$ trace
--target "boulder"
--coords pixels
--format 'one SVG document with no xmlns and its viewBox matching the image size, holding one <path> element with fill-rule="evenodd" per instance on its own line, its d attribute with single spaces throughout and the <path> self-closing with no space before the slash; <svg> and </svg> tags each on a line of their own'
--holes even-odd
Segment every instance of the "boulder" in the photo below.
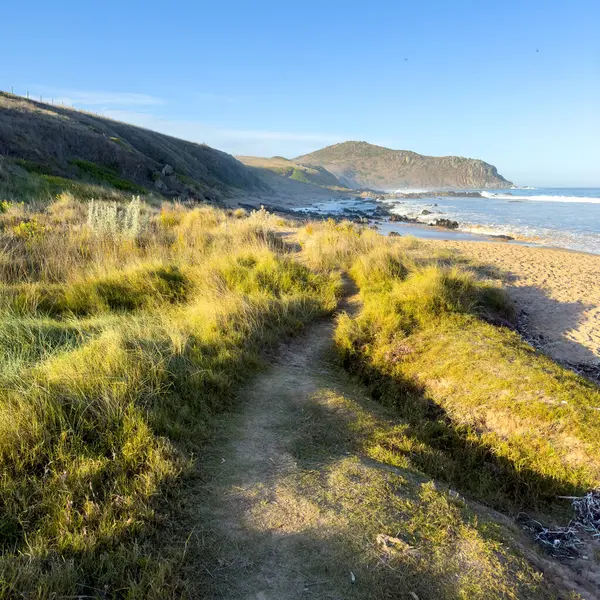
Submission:
<svg viewBox="0 0 600 600">
<path fill-rule="evenodd" d="M 174 174 L 174 170 L 173 167 L 168 164 L 167 164 L 163 167 L 162 172 L 163 176 L 171 176 Z"/>
<path fill-rule="evenodd" d="M 459 226 L 459 222 L 448 219 L 442 218 L 437 218 L 429 225 L 451 229 L 457 229 Z"/>
<path fill-rule="evenodd" d="M 394 214 L 390 215 L 389 220 L 391 222 L 413 222 L 411 221 L 413 220 L 406 216 Z"/>
</svg>

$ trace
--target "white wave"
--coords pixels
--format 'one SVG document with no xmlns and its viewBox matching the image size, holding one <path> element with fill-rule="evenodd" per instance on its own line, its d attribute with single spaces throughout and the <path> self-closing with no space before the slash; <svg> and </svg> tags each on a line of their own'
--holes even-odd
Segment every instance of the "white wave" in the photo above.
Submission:
<svg viewBox="0 0 600 600">
<path fill-rule="evenodd" d="M 492 199 L 513 200 L 529 201 L 548 202 L 577 203 L 581 203 L 600 204 L 600 198 L 598 197 L 563 196 L 543 195 L 533 195 L 529 196 L 525 195 L 509 194 L 505 194 L 482 191 L 481 194 L 484 198 Z"/>
<path fill-rule="evenodd" d="M 526 225 L 502 225 L 490 223 L 486 224 L 460 223 L 459 231 L 492 236 L 505 235 L 513 237 L 516 241 L 541 245 L 563 248 L 596 254 L 600 254 L 600 234 L 584 234 L 541 227 L 534 227 Z"/>
</svg>

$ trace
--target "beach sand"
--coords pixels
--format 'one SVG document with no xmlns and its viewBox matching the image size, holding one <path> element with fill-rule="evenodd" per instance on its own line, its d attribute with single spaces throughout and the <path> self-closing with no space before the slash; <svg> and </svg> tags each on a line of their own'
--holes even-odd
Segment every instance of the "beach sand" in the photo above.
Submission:
<svg viewBox="0 0 600 600">
<path fill-rule="evenodd" d="M 600 256 L 557 249 L 529 247 L 505 243 L 436 241 L 431 243 L 437 247 L 456 251 L 475 263 L 492 266 L 500 271 L 510 297 L 515 301 L 519 314 L 519 325 L 522 332 L 538 348 L 559 362 L 586 367 L 600 367 Z"/>
</svg>

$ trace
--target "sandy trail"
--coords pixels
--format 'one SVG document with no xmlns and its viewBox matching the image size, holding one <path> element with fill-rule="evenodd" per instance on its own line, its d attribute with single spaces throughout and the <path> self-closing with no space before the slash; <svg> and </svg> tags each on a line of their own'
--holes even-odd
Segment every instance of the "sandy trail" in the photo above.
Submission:
<svg viewBox="0 0 600 600">
<path fill-rule="evenodd" d="M 275 362 L 267 372 L 241 393 L 247 409 L 225 427 L 223 438 L 229 440 L 220 457 L 216 457 L 216 476 L 207 491 L 210 499 L 204 508 L 201 520 L 217 541 L 216 564 L 211 572 L 212 584 L 205 592 L 205 598 L 284 600 L 311 597 L 338 599 L 372 597 L 364 586 L 352 583 L 351 564 L 339 564 L 341 556 L 350 559 L 345 552 L 326 541 L 332 531 L 340 528 L 340 517 L 325 510 L 309 494 L 298 495 L 298 481 L 307 464 L 298 465 L 304 436 L 313 437 L 314 404 L 326 405 L 330 396 L 356 397 L 357 392 L 330 363 L 334 319 L 329 318 L 312 326 L 305 335 L 280 347 Z M 349 280 L 346 287 L 355 295 L 345 298 L 340 308 L 349 312 L 357 311 L 359 299 Z M 334 434 L 327 444 L 327 453 L 348 455 L 336 446 L 339 441 Z M 322 461 L 316 460 L 314 468 L 322 467 Z"/>
<path fill-rule="evenodd" d="M 231 442 L 221 458 L 217 476 L 210 489 L 210 502 L 202 519 L 220 541 L 213 583 L 207 591 L 207 598 L 254 598 L 258 600 L 303 598 L 318 588 L 318 598 L 368 598 L 351 584 L 350 565 L 335 565 L 336 556 L 328 553 L 316 531 L 331 527 L 332 516 L 317 509 L 308 498 L 296 497 L 285 481 L 299 473 L 297 458 L 290 449 L 294 444 L 295 432 L 302 428 L 303 410 L 320 389 L 339 389 L 339 383 L 332 379 L 326 364 L 326 352 L 331 342 L 332 322 L 328 321 L 315 325 L 307 335 L 283 347 L 275 365 L 243 393 L 248 406 L 247 411 L 227 432 Z"/>
<path fill-rule="evenodd" d="M 408 544 L 398 553 L 377 543 L 381 534 L 397 536 L 408 505 L 429 480 L 424 476 L 365 458 L 356 448 L 357 422 L 382 418 L 381 409 L 329 362 L 334 321 L 329 319 L 312 326 L 306 334 L 281 348 L 273 365 L 240 393 L 243 413 L 222 417 L 222 432 L 203 468 L 211 474 L 208 481 L 198 492 L 202 500 L 196 504 L 196 529 L 194 534 L 202 549 L 195 561 L 198 599 L 294 600 L 304 598 L 347 600 L 454 597 L 456 582 L 476 585 L 487 567 L 481 566 L 477 545 L 471 555 L 460 541 L 433 557 L 415 555 Z M 530 550 L 528 541 L 508 518 L 498 518 L 508 532 L 539 569 L 542 565 L 537 553 Z M 579 589 L 569 573 L 558 573 L 556 579 L 565 578 L 570 589 Z M 475 509 L 485 521 L 491 512 L 479 506 Z M 355 296 L 345 305 L 351 312 L 358 303 Z M 469 517 L 465 517 L 464 527 L 471 528 Z M 551 572 L 557 567 L 545 565 L 544 571 Z M 474 529 L 469 535 L 479 539 Z"/>
<path fill-rule="evenodd" d="M 492 265 L 500 271 L 510 295 L 516 303 L 523 332 L 538 348 L 559 362 L 596 368 L 600 368 L 600 256 L 554 249 L 538 248 L 502 243 L 442 241 L 433 243 L 439 248 L 457 250 L 467 258 L 483 265 Z"/>
</svg>

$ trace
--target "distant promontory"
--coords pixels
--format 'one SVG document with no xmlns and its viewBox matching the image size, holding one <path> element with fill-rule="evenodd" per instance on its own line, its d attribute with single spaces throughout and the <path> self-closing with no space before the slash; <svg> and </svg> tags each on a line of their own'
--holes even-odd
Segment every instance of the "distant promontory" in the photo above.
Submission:
<svg viewBox="0 0 600 600">
<path fill-rule="evenodd" d="M 417 188 L 440 189 L 507 188 L 514 185 L 497 172 L 496 167 L 481 160 L 454 156 L 435 157 L 422 155 L 411 151 L 390 149 L 360 141 L 349 141 L 329 146 L 312 153 L 296 157 L 294 162 L 314 167 L 322 167 L 338 178 L 342 184 L 352 188 L 367 188 L 390 191 L 400 189 L 413 189 Z"/>
</svg>

